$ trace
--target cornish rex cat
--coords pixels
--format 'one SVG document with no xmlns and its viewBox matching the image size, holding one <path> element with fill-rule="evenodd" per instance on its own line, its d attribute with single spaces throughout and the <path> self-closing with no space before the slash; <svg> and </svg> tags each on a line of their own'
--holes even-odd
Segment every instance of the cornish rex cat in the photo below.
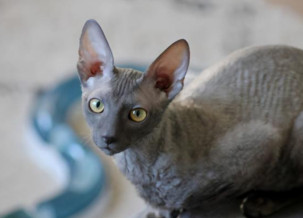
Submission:
<svg viewBox="0 0 303 218">
<path fill-rule="evenodd" d="M 299 190 L 303 182 L 303 50 L 285 46 L 270 46 L 250 48 L 235 52 L 219 63 L 202 72 L 193 82 L 180 93 L 189 63 L 189 48 L 186 40 L 179 40 L 166 49 L 150 66 L 145 73 L 135 70 L 115 67 L 112 52 L 100 27 L 95 20 L 88 20 L 84 26 L 80 41 L 78 69 L 83 91 L 83 110 L 95 144 L 107 154 L 113 156 L 122 172 L 135 186 L 139 193 L 152 207 L 155 211 L 146 213 L 145 217 L 176 217 L 181 213 L 229 199 L 243 197 L 242 210 L 247 217 L 259 217 L 270 214 L 289 204 L 299 200 L 303 196 Z"/>
</svg>

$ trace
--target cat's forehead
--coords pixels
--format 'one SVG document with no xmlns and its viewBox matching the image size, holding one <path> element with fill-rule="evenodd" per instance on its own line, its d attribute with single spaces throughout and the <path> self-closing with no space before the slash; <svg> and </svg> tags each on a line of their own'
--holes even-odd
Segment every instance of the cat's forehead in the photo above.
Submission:
<svg viewBox="0 0 303 218">
<path fill-rule="evenodd" d="M 142 72 L 134 70 L 135 69 L 121 68 L 116 68 L 115 72 L 115 76 L 112 78 L 111 83 L 111 91 L 114 96 L 118 97 L 122 97 L 126 95 L 132 94 L 139 86 L 140 80 L 141 77 L 142 79 L 143 74 Z"/>
<path fill-rule="evenodd" d="M 142 72 L 131 69 L 121 68 L 115 68 L 114 72 L 113 77 L 109 78 L 94 78 L 95 80 L 93 83 L 92 88 L 83 93 L 85 98 L 89 99 L 96 97 L 104 98 L 105 97 L 113 99 L 111 100 L 119 99 L 121 100 L 125 98 L 128 98 L 133 95 L 135 91 L 139 86 L 140 78 L 142 78 L 143 74 Z"/>
</svg>

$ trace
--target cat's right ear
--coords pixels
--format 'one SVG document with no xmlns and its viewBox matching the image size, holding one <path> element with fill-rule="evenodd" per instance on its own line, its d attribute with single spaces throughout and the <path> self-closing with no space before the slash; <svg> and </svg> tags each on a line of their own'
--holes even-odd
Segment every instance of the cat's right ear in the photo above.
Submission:
<svg viewBox="0 0 303 218">
<path fill-rule="evenodd" d="M 101 28 L 98 23 L 94 20 L 88 20 L 85 24 L 83 28 L 80 40 L 79 53 L 79 59 L 77 65 L 78 71 L 83 88 L 84 87 L 90 86 L 91 83 L 87 81 L 91 78 L 96 79 L 103 77 L 108 77 L 112 76 L 114 66 L 114 62 L 112 53 L 106 38 Z"/>
</svg>

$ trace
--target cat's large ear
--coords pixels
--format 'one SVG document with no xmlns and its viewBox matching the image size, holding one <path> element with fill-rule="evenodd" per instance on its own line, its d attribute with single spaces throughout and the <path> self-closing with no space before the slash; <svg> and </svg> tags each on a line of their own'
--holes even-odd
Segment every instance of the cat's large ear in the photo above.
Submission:
<svg viewBox="0 0 303 218">
<path fill-rule="evenodd" d="M 171 45 L 151 64 L 146 73 L 143 79 L 145 81 L 152 82 L 155 88 L 161 91 L 165 92 L 169 100 L 171 100 L 182 90 L 184 78 L 186 74 L 189 64 L 189 60 L 190 56 L 189 47 L 187 41 L 183 39 L 177 41 Z"/>
<path fill-rule="evenodd" d="M 84 87 L 88 86 L 87 82 L 89 78 L 93 77 L 94 78 L 107 77 L 112 75 L 114 64 L 113 56 L 110 48 L 106 38 L 101 28 L 98 23 L 94 20 L 88 20 L 85 24 L 83 28 L 80 40 L 79 55 L 79 60 L 77 66 L 82 85 Z"/>
</svg>

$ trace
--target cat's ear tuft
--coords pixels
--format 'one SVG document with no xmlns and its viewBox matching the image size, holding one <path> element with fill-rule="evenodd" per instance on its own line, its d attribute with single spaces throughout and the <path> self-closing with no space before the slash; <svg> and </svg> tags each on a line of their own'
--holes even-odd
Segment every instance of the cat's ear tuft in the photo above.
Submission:
<svg viewBox="0 0 303 218">
<path fill-rule="evenodd" d="M 189 48 L 187 41 L 183 39 L 177 41 L 171 45 L 151 64 L 146 73 L 144 80 L 147 80 L 153 82 L 156 89 L 159 89 L 167 94 L 168 99 L 171 100 L 182 90 L 184 78 L 186 74 L 189 64 L 190 55 Z"/>
<path fill-rule="evenodd" d="M 96 77 L 111 76 L 114 66 L 114 62 L 112 53 L 106 38 L 101 28 L 98 23 L 94 20 L 88 20 L 85 24 L 83 28 L 80 40 L 79 53 L 79 60 L 77 66 L 79 75 L 83 86 L 87 86 L 87 80 L 92 77 Z"/>
</svg>

